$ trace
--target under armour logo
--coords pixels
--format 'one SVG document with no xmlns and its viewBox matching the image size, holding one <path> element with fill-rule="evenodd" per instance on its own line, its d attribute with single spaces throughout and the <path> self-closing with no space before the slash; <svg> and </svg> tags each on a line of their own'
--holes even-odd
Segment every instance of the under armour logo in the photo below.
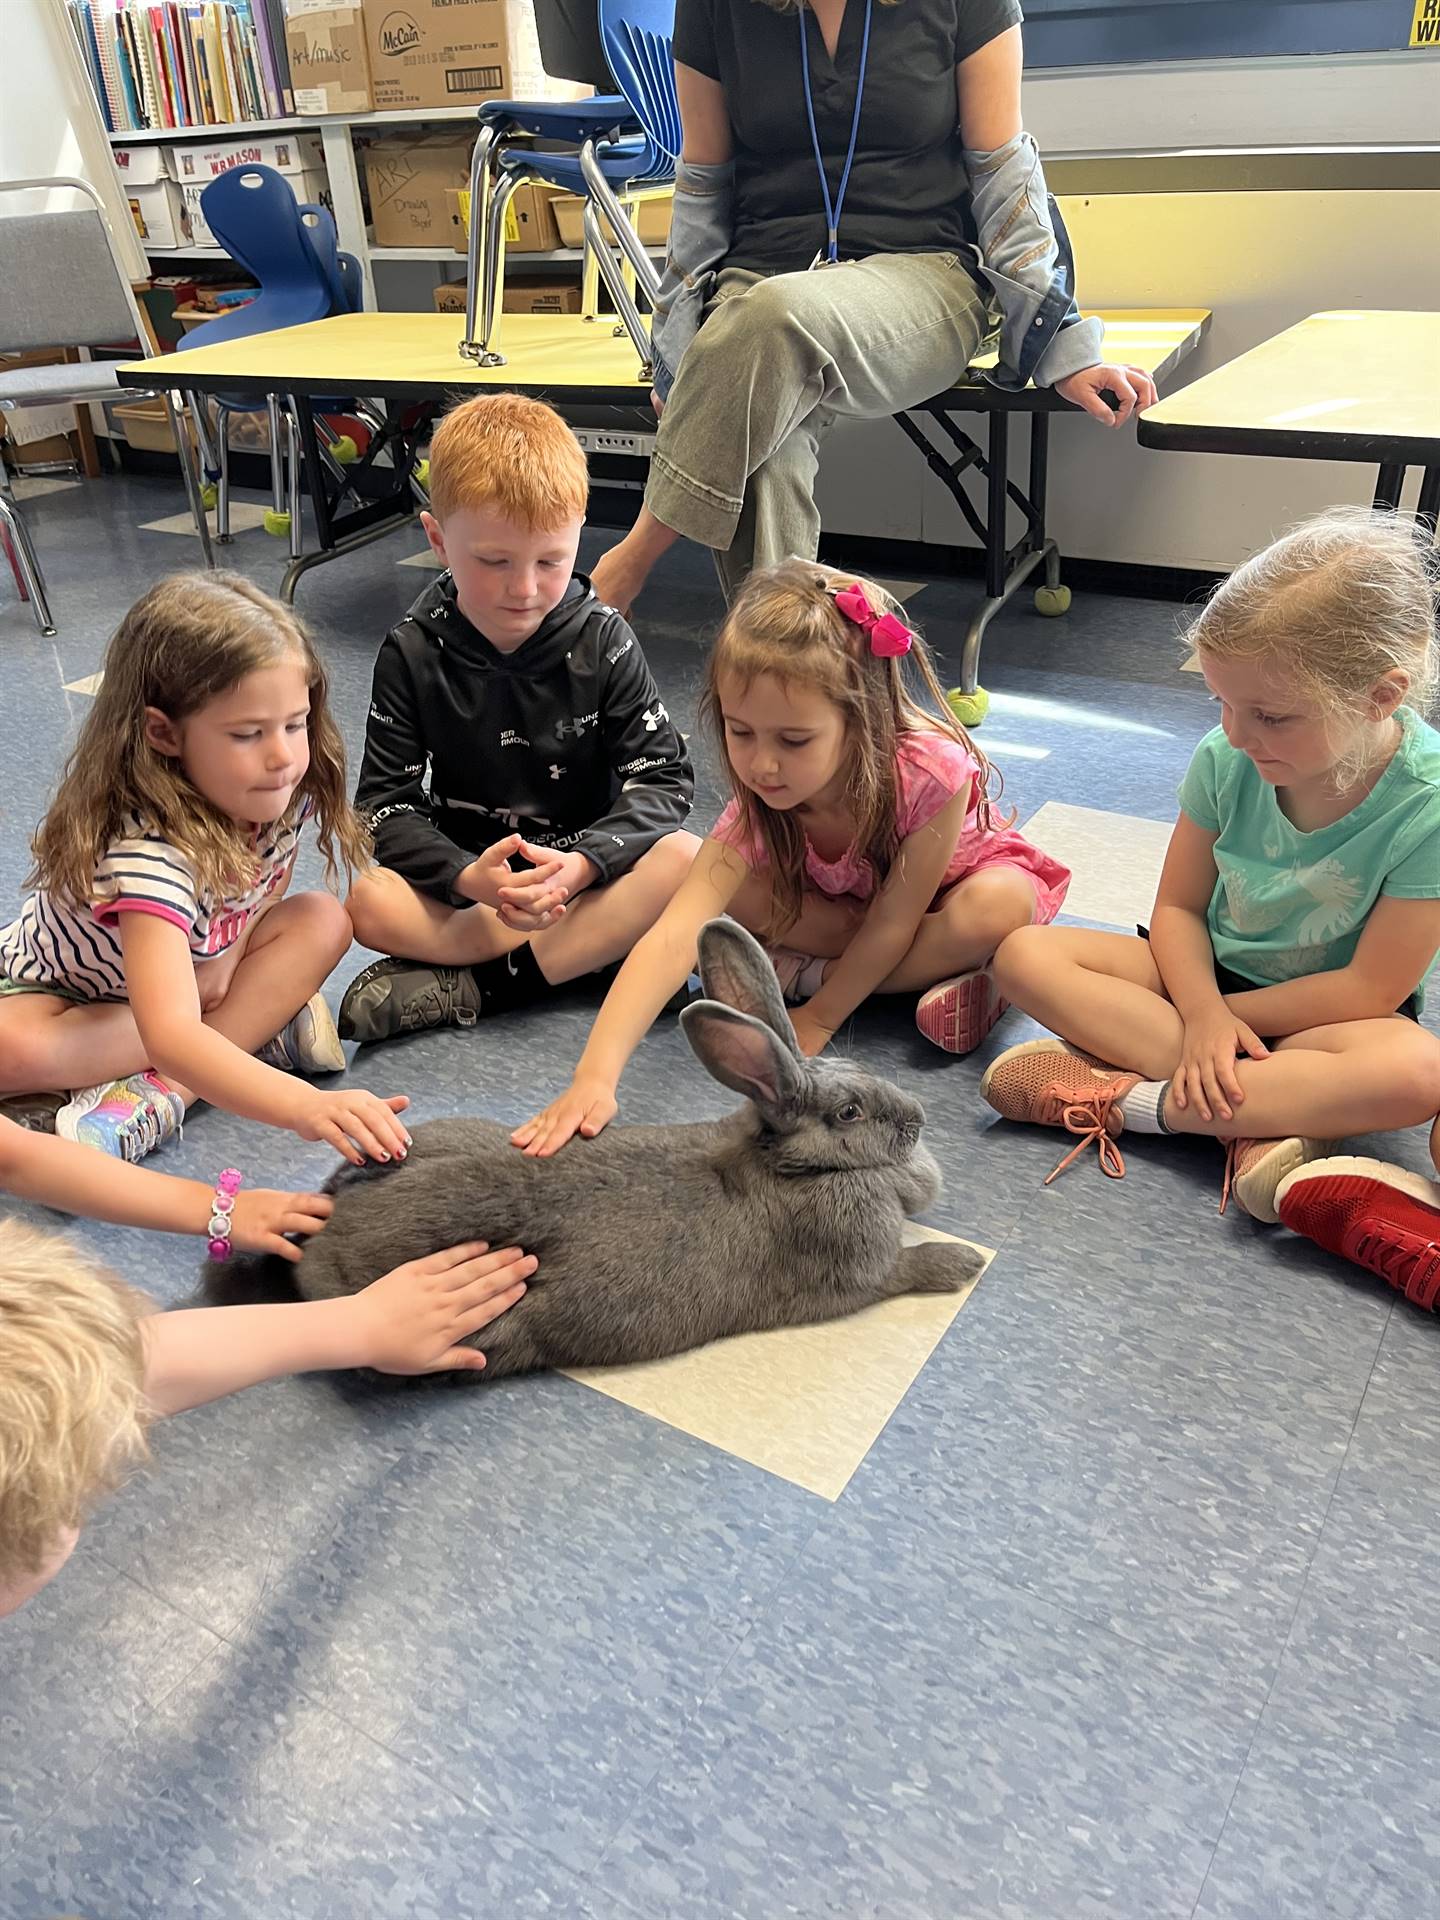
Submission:
<svg viewBox="0 0 1440 1920">
<path fill-rule="evenodd" d="M 563 776 L 564 768 L 559 765 L 552 763 L 549 767 L 550 776 L 552 780 L 557 781 Z"/>
<path fill-rule="evenodd" d="M 646 731 L 657 731 L 662 722 L 669 720 L 668 712 L 663 703 L 657 701 L 653 708 L 646 709 L 642 715 L 643 723 Z"/>
</svg>

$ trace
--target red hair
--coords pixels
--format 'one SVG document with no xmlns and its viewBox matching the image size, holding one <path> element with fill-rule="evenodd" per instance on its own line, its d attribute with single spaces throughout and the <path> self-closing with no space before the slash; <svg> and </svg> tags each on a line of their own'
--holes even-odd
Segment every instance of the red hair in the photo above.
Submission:
<svg viewBox="0 0 1440 1920">
<path fill-rule="evenodd" d="M 430 494 L 433 513 L 442 522 L 457 509 L 487 508 L 534 531 L 549 531 L 584 516 L 588 499 L 588 471 L 585 456 L 570 428 L 553 409 L 539 401 L 511 393 L 480 395 L 455 407 L 437 426 L 430 448 Z"/>
</svg>

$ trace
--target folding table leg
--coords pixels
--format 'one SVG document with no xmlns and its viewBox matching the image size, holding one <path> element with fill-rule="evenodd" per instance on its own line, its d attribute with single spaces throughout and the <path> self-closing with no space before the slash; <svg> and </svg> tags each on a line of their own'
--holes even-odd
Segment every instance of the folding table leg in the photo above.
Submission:
<svg viewBox="0 0 1440 1920">
<path fill-rule="evenodd" d="M 1406 468 L 1400 463 L 1384 463 L 1379 467 L 1373 501 L 1375 508 L 1380 509 L 1398 510 L 1405 479 Z"/>
<path fill-rule="evenodd" d="M 1424 469 L 1417 510 L 1417 517 L 1426 520 L 1433 530 L 1440 521 L 1440 465 Z"/>
</svg>

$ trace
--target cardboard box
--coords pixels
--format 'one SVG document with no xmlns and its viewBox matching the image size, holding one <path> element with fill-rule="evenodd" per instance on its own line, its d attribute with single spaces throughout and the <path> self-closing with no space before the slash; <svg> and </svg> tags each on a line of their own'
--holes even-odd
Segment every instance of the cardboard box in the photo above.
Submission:
<svg viewBox="0 0 1440 1920">
<path fill-rule="evenodd" d="M 364 0 L 366 38 L 375 107 L 381 110 L 444 107 L 512 97 L 511 25 L 506 0 Z"/>
<path fill-rule="evenodd" d="M 169 178 L 161 178 L 150 184 L 126 184 L 127 199 L 138 234 L 148 250 L 178 249 L 192 241 L 189 210 L 185 205 L 182 188 Z"/>
<path fill-rule="evenodd" d="M 503 291 L 502 308 L 503 313 L 526 314 L 578 315 L 582 309 L 582 293 L 578 276 L 567 279 L 528 279 L 507 285 Z"/>
<path fill-rule="evenodd" d="M 297 114 L 352 114 L 370 111 L 372 101 L 368 55 L 362 8 L 357 4 L 309 9 L 297 14 L 287 8 L 286 45 Z"/>
<path fill-rule="evenodd" d="M 234 137 L 166 148 L 171 175 L 183 185 L 193 181 L 208 185 L 209 180 L 238 166 L 263 164 L 282 174 L 292 176 L 324 170 L 323 148 L 320 134 L 307 132 Z"/>
<path fill-rule="evenodd" d="M 556 250 L 561 244 L 552 209 L 555 191 L 535 183 L 527 183 L 515 191 L 506 207 L 505 235 L 507 252 L 546 252 Z M 446 195 L 454 249 L 463 254 L 468 250 L 470 189 L 465 187 Z"/>
<path fill-rule="evenodd" d="M 123 185 L 127 192 L 138 186 L 148 186 L 172 177 L 167 166 L 167 157 L 163 145 L 158 143 L 133 147 L 117 147 L 112 149 L 112 156 Z"/>
<path fill-rule="evenodd" d="M 639 201 L 630 216 L 642 243 L 648 248 L 662 248 L 668 239 L 672 208 L 673 194 L 668 189 L 664 194 Z M 561 246 L 574 248 L 583 245 L 583 227 L 584 201 L 577 196 L 557 195 L 552 202 L 552 213 L 557 227 Z"/>
<path fill-rule="evenodd" d="M 180 189 L 193 244 L 199 246 L 219 246 L 219 242 L 206 224 L 200 200 L 209 183 L 208 179 L 182 185 Z M 323 171 L 291 174 L 286 181 L 299 203 L 332 206 L 327 174 Z"/>
<path fill-rule="evenodd" d="M 371 211 L 375 246 L 450 246 L 453 232 L 447 199 L 468 181 L 472 138 L 468 130 L 464 135 L 437 134 L 417 139 L 409 135 L 374 142 L 363 149 L 364 170 Z"/>
</svg>

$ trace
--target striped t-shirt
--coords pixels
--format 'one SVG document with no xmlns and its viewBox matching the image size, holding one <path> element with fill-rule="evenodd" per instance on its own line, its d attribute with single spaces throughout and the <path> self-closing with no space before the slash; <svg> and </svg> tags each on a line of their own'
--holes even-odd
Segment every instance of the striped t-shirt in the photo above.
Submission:
<svg viewBox="0 0 1440 1920">
<path fill-rule="evenodd" d="M 242 893 L 220 897 L 199 891 L 188 859 L 133 815 L 122 821 L 120 834 L 97 865 L 91 900 L 82 905 L 42 889 L 29 896 L 17 918 L 0 931 L 0 977 L 40 987 L 52 986 L 84 1001 L 125 1000 L 127 993 L 119 920 L 123 912 L 148 912 L 183 929 L 197 965 L 230 950 L 265 903 L 285 886 L 294 867 L 301 825 L 311 808 L 308 800 L 293 818 L 256 829 L 255 850 L 260 869 L 254 884 Z"/>
</svg>

